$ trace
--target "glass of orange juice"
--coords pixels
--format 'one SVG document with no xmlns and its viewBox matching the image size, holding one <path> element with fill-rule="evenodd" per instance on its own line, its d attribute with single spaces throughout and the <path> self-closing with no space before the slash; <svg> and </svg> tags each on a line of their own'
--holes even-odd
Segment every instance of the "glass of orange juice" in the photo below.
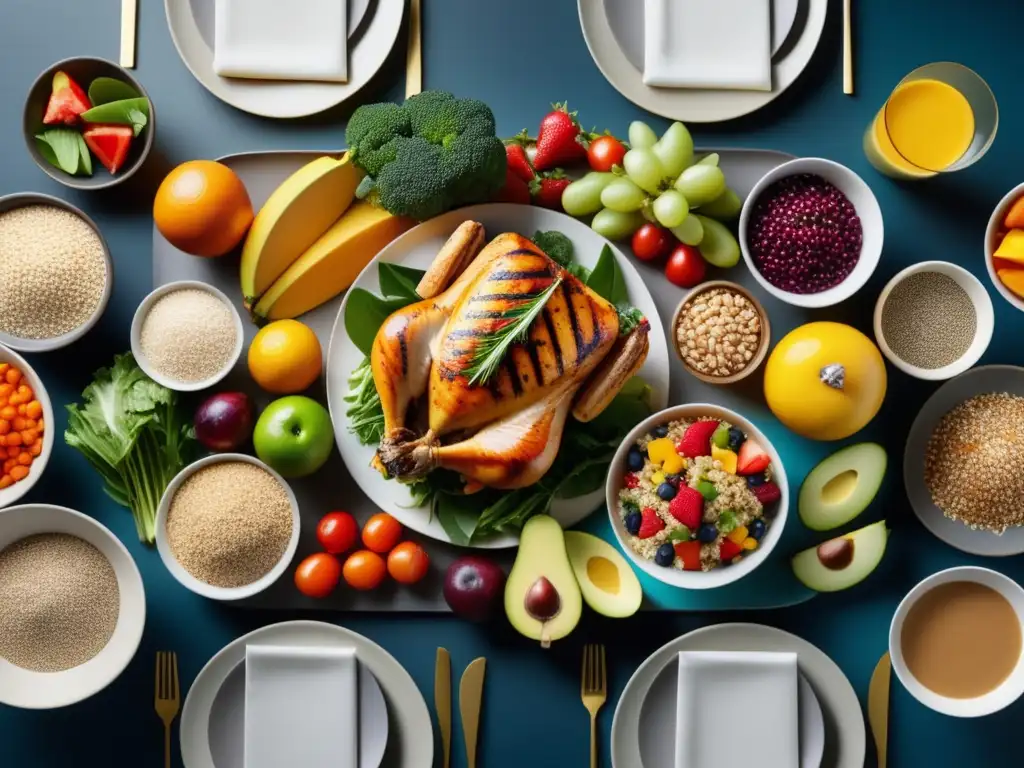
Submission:
<svg viewBox="0 0 1024 768">
<path fill-rule="evenodd" d="M 985 81 L 971 69 L 957 63 L 941 62 L 920 66 L 901 80 L 867 129 L 864 138 L 864 148 L 867 158 L 878 171 L 898 179 L 923 179 L 969 167 L 985 154 L 995 138 L 998 124 L 998 108 L 994 95 Z"/>
</svg>

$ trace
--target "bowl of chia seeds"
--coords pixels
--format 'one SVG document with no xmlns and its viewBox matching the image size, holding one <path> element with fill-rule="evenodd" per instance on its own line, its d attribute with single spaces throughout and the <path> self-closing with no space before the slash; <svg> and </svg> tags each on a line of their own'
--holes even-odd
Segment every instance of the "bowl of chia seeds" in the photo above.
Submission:
<svg viewBox="0 0 1024 768">
<path fill-rule="evenodd" d="M 926 261 L 911 266 L 896 274 L 882 290 L 876 302 L 873 321 L 875 338 L 882 353 L 894 366 L 911 376 L 926 380 L 945 380 L 958 375 L 975 365 L 990 344 L 994 328 L 994 311 L 990 297 L 979 279 L 959 265 L 941 261 Z"/>
<path fill-rule="evenodd" d="M 850 297 L 866 283 L 877 266 L 881 255 L 884 231 L 881 210 L 873 193 L 861 177 L 843 165 L 821 158 L 799 158 L 778 166 L 759 180 L 744 203 L 739 222 L 739 240 L 744 260 L 758 283 L 773 296 L 791 305 L 813 308 L 835 305 Z"/>
</svg>

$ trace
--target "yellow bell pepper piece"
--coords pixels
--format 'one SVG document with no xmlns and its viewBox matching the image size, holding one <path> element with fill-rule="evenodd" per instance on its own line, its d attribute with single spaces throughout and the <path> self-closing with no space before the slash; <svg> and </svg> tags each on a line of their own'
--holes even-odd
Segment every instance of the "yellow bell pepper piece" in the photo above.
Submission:
<svg viewBox="0 0 1024 768">
<path fill-rule="evenodd" d="M 657 472 L 652 475 L 650 479 L 655 488 L 665 482 L 665 474 L 662 472 Z"/>
<path fill-rule="evenodd" d="M 728 534 L 727 538 L 736 544 L 741 545 L 748 536 L 748 529 L 744 526 L 739 526 Z"/>
<path fill-rule="evenodd" d="M 730 474 L 736 474 L 737 462 L 737 454 L 731 450 L 719 448 L 712 443 L 711 452 L 712 459 L 721 463 L 722 470 Z"/>
<path fill-rule="evenodd" d="M 668 458 L 677 455 L 674 443 L 668 438 L 659 438 L 649 442 L 647 448 L 648 456 L 651 462 L 660 465 L 664 463 Z"/>
<path fill-rule="evenodd" d="M 758 546 L 758 541 L 753 538 L 746 538 L 742 543 L 742 548 L 745 550 L 755 550 Z"/>
<path fill-rule="evenodd" d="M 667 457 L 662 464 L 663 471 L 667 474 L 679 474 L 686 466 L 686 460 L 681 456 L 675 453 L 672 455 Z"/>
</svg>

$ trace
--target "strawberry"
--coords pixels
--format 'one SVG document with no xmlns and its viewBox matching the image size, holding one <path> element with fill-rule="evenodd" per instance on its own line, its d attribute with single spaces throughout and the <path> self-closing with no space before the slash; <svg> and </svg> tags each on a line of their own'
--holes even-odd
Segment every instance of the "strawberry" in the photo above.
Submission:
<svg viewBox="0 0 1024 768">
<path fill-rule="evenodd" d="M 581 128 L 576 119 L 576 113 L 568 111 L 566 104 L 554 104 L 552 111 L 545 115 L 540 124 L 533 166 L 538 171 L 546 170 L 563 165 L 570 165 L 586 160 L 587 152 L 581 136 Z"/>
<path fill-rule="evenodd" d="M 525 149 L 524 145 L 518 141 L 513 141 L 505 145 L 508 169 L 525 182 L 529 182 L 535 177 L 536 173 L 531 165 Z"/>
<path fill-rule="evenodd" d="M 677 557 L 679 557 L 683 564 L 683 569 L 691 571 L 701 570 L 701 563 L 700 559 L 701 547 L 701 542 L 694 540 L 676 543 L 674 546 Z"/>
<path fill-rule="evenodd" d="M 630 473 L 625 476 L 624 484 L 627 489 L 636 489 L 639 485 L 639 479 L 636 473 Z"/>
<path fill-rule="evenodd" d="M 665 524 L 658 515 L 655 508 L 647 507 L 641 510 L 641 524 L 637 536 L 641 539 L 650 538 L 665 528 Z"/>
<path fill-rule="evenodd" d="M 691 458 L 709 455 L 711 451 L 711 437 L 719 425 L 719 421 L 698 421 L 689 426 L 677 446 L 678 452 L 684 456 Z"/>
<path fill-rule="evenodd" d="M 748 438 L 739 448 L 737 463 L 737 473 L 741 475 L 750 475 L 764 472 L 770 464 L 771 458 L 756 441 Z"/>
<path fill-rule="evenodd" d="M 781 499 L 781 490 L 773 481 L 768 481 L 763 484 L 751 487 L 750 491 L 764 507 Z"/>
<path fill-rule="evenodd" d="M 669 512 L 677 521 L 686 526 L 694 534 L 700 526 L 703 512 L 704 498 L 698 490 L 681 484 L 676 494 L 669 504 Z"/>
<path fill-rule="evenodd" d="M 742 546 L 728 538 L 724 538 L 720 541 L 719 548 L 719 556 L 721 561 L 726 562 L 731 560 L 735 557 L 740 554 L 742 550 Z"/>
<path fill-rule="evenodd" d="M 534 204 L 557 211 L 562 211 L 561 197 L 566 187 L 571 183 L 571 179 L 565 177 L 560 168 L 531 180 L 529 187 Z"/>
<path fill-rule="evenodd" d="M 528 205 L 531 203 L 531 196 L 529 187 L 526 181 L 519 177 L 511 167 L 506 168 L 506 177 L 504 185 L 495 196 L 494 201 L 499 202 L 512 203 Z"/>
</svg>

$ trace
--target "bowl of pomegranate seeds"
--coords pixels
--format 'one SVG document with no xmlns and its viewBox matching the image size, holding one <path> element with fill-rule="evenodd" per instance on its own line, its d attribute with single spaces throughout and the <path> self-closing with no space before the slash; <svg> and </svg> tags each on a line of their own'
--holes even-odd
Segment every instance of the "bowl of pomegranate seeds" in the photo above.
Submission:
<svg viewBox="0 0 1024 768">
<path fill-rule="evenodd" d="M 866 283 L 877 266 L 881 255 L 884 231 L 882 214 L 874 194 L 861 177 L 843 165 L 821 158 L 799 158 L 776 167 L 757 183 L 744 203 L 739 224 L 739 239 L 744 260 L 758 282 L 770 294 L 791 305 L 814 308 L 834 305 L 850 297 Z"/>
</svg>

